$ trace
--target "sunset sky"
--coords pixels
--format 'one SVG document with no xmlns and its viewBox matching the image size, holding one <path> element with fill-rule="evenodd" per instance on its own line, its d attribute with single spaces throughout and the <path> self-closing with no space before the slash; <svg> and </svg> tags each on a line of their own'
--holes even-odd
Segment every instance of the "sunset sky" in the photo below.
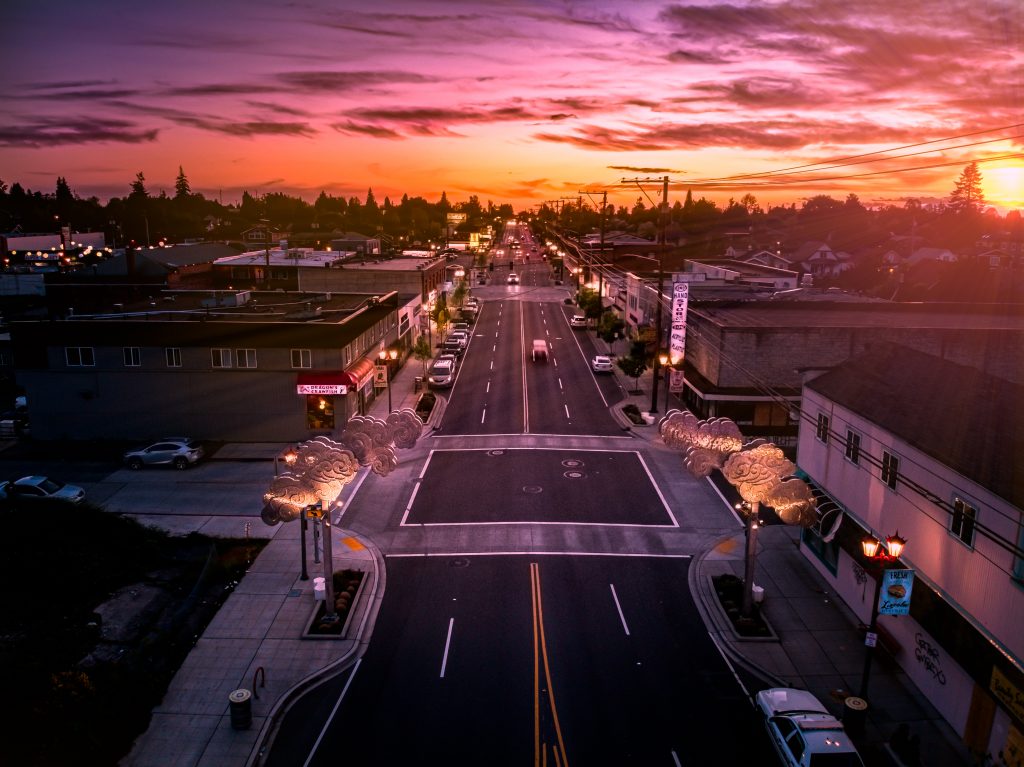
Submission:
<svg viewBox="0 0 1024 767">
<path fill-rule="evenodd" d="M 62 175 L 79 196 L 125 196 L 137 172 L 144 172 L 150 193 L 172 192 L 180 164 L 196 192 L 235 203 L 242 193 L 285 192 L 312 200 L 322 191 L 347 197 L 420 195 L 434 202 L 443 190 L 453 202 L 472 196 L 522 207 L 605 188 L 612 203 L 630 205 L 641 193 L 621 179 L 671 176 L 670 202 L 690 189 L 721 204 L 750 192 L 762 203 L 796 202 L 821 192 L 840 198 L 853 191 L 866 203 L 948 195 L 965 164 L 978 159 L 988 199 L 1003 208 L 1024 206 L 1024 3 L 1019 0 L 811 0 L 704 2 L 504 0 L 378 0 L 374 2 L 199 0 L 120 2 L 109 0 L 5 0 L 0 36 L 0 92 L 7 109 L 0 130 L 0 180 L 49 193 Z M 725 183 L 713 178 L 784 171 Z"/>
</svg>

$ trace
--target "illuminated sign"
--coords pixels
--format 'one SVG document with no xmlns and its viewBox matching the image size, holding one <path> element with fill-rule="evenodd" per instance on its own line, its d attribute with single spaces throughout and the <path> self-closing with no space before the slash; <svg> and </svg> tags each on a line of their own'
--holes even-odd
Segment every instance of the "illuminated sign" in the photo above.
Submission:
<svg viewBox="0 0 1024 767">
<path fill-rule="evenodd" d="M 349 392 L 347 385 L 339 384 L 297 384 L 297 393 L 301 395 L 345 395 Z"/>
<path fill-rule="evenodd" d="M 675 282 L 673 286 L 673 293 L 671 317 L 671 331 L 669 349 L 671 364 L 675 365 L 683 360 L 685 351 L 685 335 L 687 314 L 689 285 L 684 282 Z"/>
</svg>

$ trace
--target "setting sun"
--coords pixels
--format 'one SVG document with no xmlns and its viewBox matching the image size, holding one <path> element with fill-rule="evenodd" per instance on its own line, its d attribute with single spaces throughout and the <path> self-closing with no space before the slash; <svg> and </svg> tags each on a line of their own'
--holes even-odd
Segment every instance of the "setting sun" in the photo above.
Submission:
<svg viewBox="0 0 1024 767">
<path fill-rule="evenodd" d="M 1010 208 L 1024 206 L 1024 163 L 1017 162 L 1011 165 L 1002 165 L 985 168 L 983 172 L 983 185 L 986 201 L 991 205 Z"/>
</svg>

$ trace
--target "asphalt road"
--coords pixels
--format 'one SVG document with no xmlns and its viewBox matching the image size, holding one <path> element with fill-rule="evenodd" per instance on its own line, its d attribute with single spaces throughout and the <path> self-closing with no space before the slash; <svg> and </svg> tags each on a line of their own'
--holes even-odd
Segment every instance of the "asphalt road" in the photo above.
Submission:
<svg viewBox="0 0 1024 767">
<path fill-rule="evenodd" d="M 702 627 L 686 587 L 687 558 L 497 556 L 449 558 L 389 558 L 388 591 L 369 647 L 346 688 L 339 680 L 316 691 L 284 724 L 290 739 L 276 743 L 269 764 L 301 764 L 297 754 L 311 754 L 310 765 L 451 764 L 676 765 L 762 763 L 771 756 L 744 692 Z M 310 712 L 336 708 L 326 730 L 318 729 Z M 283 758 L 286 746 L 293 762 Z"/>
</svg>

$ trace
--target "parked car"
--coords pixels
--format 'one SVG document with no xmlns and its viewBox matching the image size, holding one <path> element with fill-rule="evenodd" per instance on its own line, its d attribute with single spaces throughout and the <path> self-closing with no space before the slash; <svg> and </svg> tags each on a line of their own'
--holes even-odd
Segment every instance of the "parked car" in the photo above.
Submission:
<svg viewBox="0 0 1024 767">
<path fill-rule="evenodd" d="M 454 383 L 455 375 L 455 364 L 449 360 L 438 360 L 429 368 L 428 381 L 429 385 L 433 388 L 448 388 Z"/>
<path fill-rule="evenodd" d="M 613 373 L 613 362 L 611 357 L 603 355 L 597 355 L 592 358 L 591 363 L 592 370 L 596 373 Z"/>
<path fill-rule="evenodd" d="M 144 466 L 161 465 L 169 465 L 176 469 L 185 469 L 199 462 L 205 454 L 202 445 L 188 438 L 177 437 L 164 439 L 144 447 L 125 453 L 124 460 L 129 469 L 138 470 Z"/>
<path fill-rule="evenodd" d="M 470 329 L 468 322 L 463 321 L 459 320 L 451 323 L 451 328 L 453 332 L 461 331 L 468 334 Z"/>
<path fill-rule="evenodd" d="M 80 487 L 60 482 L 44 476 L 34 475 L 23 477 L 17 480 L 0 482 L 0 500 L 19 501 L 55 500 L 75 504 L 81 504 L 85 499 L 85 491 Z"/>
<path fill-rule="evenodd" d="M 809 767 L 821 765 L 832 767 L 863 767 L 863 762 L 844 729 L 842 723 L 829 713 L 822 703 L 809 692 L 791 688 L 772 688 L 757 692 L 754 705 L 763 718 L 768 735 L 785 767 Z"/>
<path fill-rule="evenodd" d="M 587 319 L 585 315 L 579 314 L 575 314 L 570 319 L 570 326 L 573 328 L 587 328 Z"/>
</svg>

